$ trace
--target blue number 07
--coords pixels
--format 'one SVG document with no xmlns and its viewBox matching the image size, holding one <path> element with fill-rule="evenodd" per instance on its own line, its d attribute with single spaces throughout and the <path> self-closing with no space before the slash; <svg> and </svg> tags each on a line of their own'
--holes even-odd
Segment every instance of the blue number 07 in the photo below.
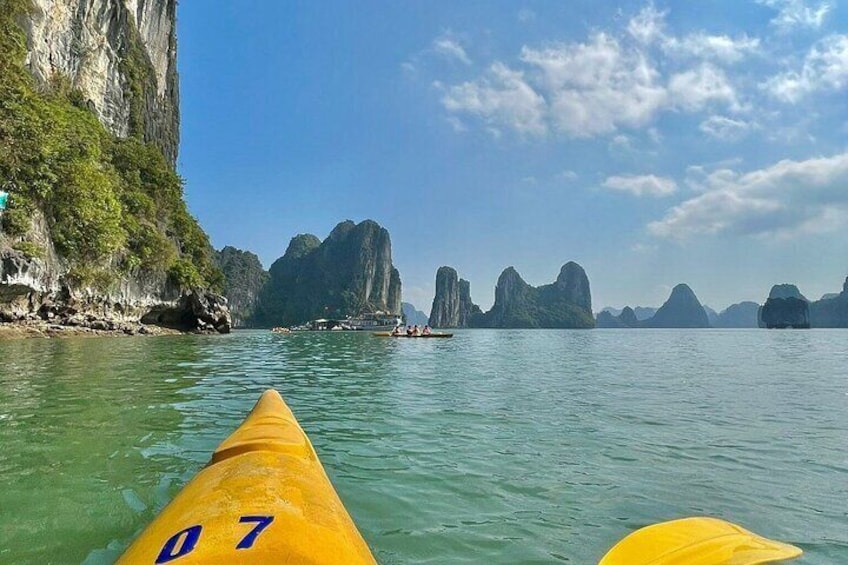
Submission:
<svg viewBox="0 0 848 565">
<path fill-rule="evenodd" d="M 242 516 L 239 520 L 240 523 L 256 523 L 256 526 L 240 541 L 236 547 L 236 549 L 248 549 L 252 547 L 259 534 L 273 522 L 274 518 L 273 516 Z"/>
</svg>

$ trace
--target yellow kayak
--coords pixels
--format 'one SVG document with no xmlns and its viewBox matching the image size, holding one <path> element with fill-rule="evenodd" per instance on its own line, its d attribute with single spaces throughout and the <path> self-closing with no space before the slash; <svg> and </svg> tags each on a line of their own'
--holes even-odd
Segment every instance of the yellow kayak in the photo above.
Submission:
<svg viewBox="0 0 848 565">
<path fill-rule="evenodd" d="M 196 475 L 130 546 L 116 563 L 155 565 L 222 564 L 248 563 L 256 565 L 290 563 L 317 565 L 358 564 L 375 564 L 375 560 L 332 486 L 308 438 L 279 394 L 270 390 L 265 392 L 243 424 L 216 449 L 209 464 Z"/>
<path fill-rule="evenodd" d="M 333 488 L 309 440 L 278 392 L 271 390 L 265 392 L 241 426 L 216 449 L 211 460 L 125 551 L 117 563 L 125 565 L 251 564 L 356 565 L 377 563 Z M 615 545 L 601 560 L 599 565 L 753 565 L 793 559 L 803 553 L 797 547 L 763 538 L 736 525 L 713 518 L 695 517 L 656 524 L 637 530 Z"/>
</svg>

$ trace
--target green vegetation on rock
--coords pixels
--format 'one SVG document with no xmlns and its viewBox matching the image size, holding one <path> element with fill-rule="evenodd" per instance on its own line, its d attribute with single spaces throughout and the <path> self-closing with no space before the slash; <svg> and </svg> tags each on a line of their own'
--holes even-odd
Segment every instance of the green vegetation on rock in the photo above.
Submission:
<svg viewBox="0 0 848 565">
<path fill-rule="evenodd" d="M 43 213 L 56 250 L 68 261 L 74 283 L 106 287 L 114 281 L 116 272 L 167 272 L 182 287 L 220 288 L 223 278 L 214 263 L 208 238 L 185 207 L 182 181 L 158 148 L 140 140 L 144 82 L 150 80 L 149 63 L 133 41 L 124 55 L 123 69 L 128 78 L 132 102 L 131 137 L 122 140 L 110 134 L 87 107 L 84 98 L 65 77 L 57 76 L 47 85 L 37 85 L 25 67 L 26 37 L 18 23 L 32 10 L 30 0 L 0 0 L 0 121 L 0 185 L 7 186 L 11 196 L 2 224 L 3 235 L 17 239 L 13 246 L 34 258 L 44 251 L 29 236 L 37 211 Z"/>
</svg>

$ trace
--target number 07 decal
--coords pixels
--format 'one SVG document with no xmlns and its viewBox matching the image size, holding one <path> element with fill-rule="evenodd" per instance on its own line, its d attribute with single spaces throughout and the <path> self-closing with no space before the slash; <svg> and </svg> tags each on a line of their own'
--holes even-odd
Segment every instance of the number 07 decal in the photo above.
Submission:
<svg viewBox="0 0 848 565">
<path fill-rule="evenodd" d="M 162 547 L 154 563 L 160 565 L 173 561 L 194 551 L 200 539 L 202 529 L 202 525 L 195 525 L 178 532 L 169 538 Z M 253 546 L 257 538 L 274 520 L 274 516 L 243 516 L 239 518 L 239 523 L 253 523 L 257 524 L 236 544 L 236 549 L 248 549 Z"/>
<path fill-rule="evenodd" d="M 274 518 L 273 516 L 243 516 L 239 519 L 240 523 L 248 523 L 255 522 L 256 526 L 240 541 L 236 547 L 236 549 L 249 549 L 254 543 L 259 534 L 273 522 Z"/>
</svg>

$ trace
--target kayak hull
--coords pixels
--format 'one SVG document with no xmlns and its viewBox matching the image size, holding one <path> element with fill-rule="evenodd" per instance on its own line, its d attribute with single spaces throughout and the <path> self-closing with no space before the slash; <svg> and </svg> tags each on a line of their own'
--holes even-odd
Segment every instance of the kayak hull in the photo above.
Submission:
<svg viewBox="0 0 848 565">
<path fill-rule="evenodd" d="M 219 446 L 209 464 L 196 475 L 131 545 L 117 563 L 122 564 L 231 564 L 237 562 L 256 564 L 299 563 L 315 565 L 376 563 L 368 548 L 331 484 L 309 440 L 277 392 L 267 391 L 240 428 Z"/>
<path fill-rule="evenodd" d="M 402 335 L 392 335 L 391 332 L 373 332 L 372 335 L 376 337 L 406 338 L 449 338 L 453 337 L 453 333 L 434 333 L 427 335 L 409 336 L 404 334 Z"/>
</svg>

